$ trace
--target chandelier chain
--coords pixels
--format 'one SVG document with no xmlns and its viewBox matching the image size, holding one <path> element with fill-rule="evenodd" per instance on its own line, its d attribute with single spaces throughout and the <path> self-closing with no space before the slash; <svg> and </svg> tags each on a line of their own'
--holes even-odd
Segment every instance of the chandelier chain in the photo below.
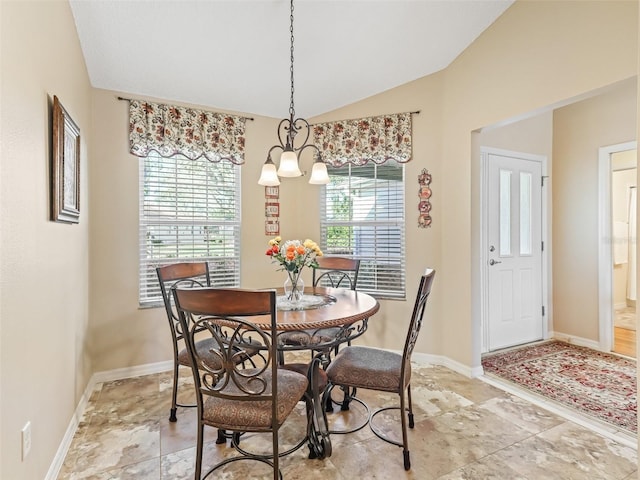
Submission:
<svg viewBox="0 0 640 480">
<path fill-rule="evenodd" d="M 294 14 L 293 16 L 294 9 L 293 0 L 291 0 L 290 11 L 291 11 L 290 16 L 290 72 L 291 92 L 291 96 L 289 112 L 292 120 L 295 115 L 294 100 L 294 35 L 293 30 Z"/>
</svg>

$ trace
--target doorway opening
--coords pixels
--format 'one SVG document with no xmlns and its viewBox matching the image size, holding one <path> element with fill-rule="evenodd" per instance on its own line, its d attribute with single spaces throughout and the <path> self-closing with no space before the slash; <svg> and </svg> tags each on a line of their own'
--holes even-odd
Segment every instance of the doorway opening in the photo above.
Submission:
<svg viewBox="0 0 640 480">
<path fill-rule="evenodd" d="M 600 322 L 601 348 L 606 351 L 610 351 L 631 357 L 636 357 L 636 246 L 637 158 L 636 141 L 601 148 L 599 152 L 600 170 L 600 239 L 600 271 L 602 271 L 600 289 Z"/>
</svg>

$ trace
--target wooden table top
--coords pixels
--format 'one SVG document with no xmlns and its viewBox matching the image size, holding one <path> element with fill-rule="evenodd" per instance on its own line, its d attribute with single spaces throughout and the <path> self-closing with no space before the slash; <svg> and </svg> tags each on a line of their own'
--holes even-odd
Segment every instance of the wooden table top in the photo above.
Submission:
<svg viewBox="0 0 640 480">
<path fill-rule="evenodd" d="M 328 297 L 332 300 L 326 304 L 303 310 L 277 310 L 277 320 L 278 330 L 286 331 L 327 328 L 346 325 L 368 318 L 376 313 L 379 309 L 379 303 L 375 298 L 365 293 L 342 288 L 305 287 L 304 295 L 318 295 Z M 251 320 L 262 328 L 269 328 L 268 317 L 264 317 L 265 323 L 260 322 L 259 317 L 255 317 Z M 283 294 L 282 289 L 277 289 L 278 296 Z"/>
</svg>

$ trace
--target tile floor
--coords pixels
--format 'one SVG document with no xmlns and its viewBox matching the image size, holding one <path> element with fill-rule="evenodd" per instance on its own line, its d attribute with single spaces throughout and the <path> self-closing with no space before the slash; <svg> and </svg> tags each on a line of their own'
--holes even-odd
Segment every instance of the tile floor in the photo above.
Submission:
<svg viewBox="0 0 640 480">
<path fill-rule="evenodd" d="M 281 469 L 285 479 L 313 479 L 334 480 L 359 479 L 474 479 L 543 480 L 558 479 L 637 479 L 637 451 L 629 445 L 593 431 L 479 379 L 469 379 L 444 367 L 414 364 L 412 384 L 416 425 L 409 438 L 412 463 L 412 471 L 404 472 L 401 449 L 381 441 L 367 427 L 350 435 L 332 435 L 333 455 L 323 460 L 309 460 L 307 447 L 281 459 Z M 57 479 L 120 479 L 125 480 L 192 479 L 195 438 L 195 409 L 180 408 L 177 423 L 168 422 L 172 376 L 167 372 L 100 384 L 96 386 Z M 235 462 L 222 473 L 208 478 L 272 479 L 272 471 L 254 462 Z M 205 449 L 205 464 L 212 465 L 220 458 L 234 454 L 234 450 L 226 445 L 215 445 L 215 430 L 207 428 L 209 437 Z M 282 444 L 304 432 L 302 413 L 287 420 L 281 438 Z M 358 395 L 372 406 L 384 406 L 395 400 L 392 395 L 361 391 Z M 356 408 L 347 414 L 335 413 L 328 415 L 333 426 L 362 419 L 362 411 Z M 183 400 L 192 395 L 187 371 L 181 393 Z M 243 437 L 244 447 L 256 446 L 260 438 Z M 399 423 L 385 418 L 391 430 L 399 432 Z"/>
</svg>

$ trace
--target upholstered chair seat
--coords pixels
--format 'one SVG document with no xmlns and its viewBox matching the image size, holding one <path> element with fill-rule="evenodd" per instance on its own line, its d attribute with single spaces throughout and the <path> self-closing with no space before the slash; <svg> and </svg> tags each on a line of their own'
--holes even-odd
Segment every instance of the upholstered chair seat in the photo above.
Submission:
<svg viewBox="0 0 640 480">
<path fill-rule="evenodd" d="M 327 375 L 331 377 L 333 383 L 341 385 L 348 385 L 355 388 L 372 389 L 396 393 L 401 382 L 401 378 L 403 358 L 401 354 L 371 347 L 350 346 L 341 350 L 327 369 Z M 410 383 L 410 368 L 407 372 L 404 387 Z"/>
<path fill-rule="evenodd" d="M 220 354 L 217 348 L 217 344 L 213 338 L 207 338 L 196 342 L 196 348 L 208 366 L 213 369 L 219 369 L 222 365 L 222 361 L 220 357 Z M 188 367 L 191 365 L 191 361 L 188 350 L 184 347 L 178 354 L 178 360 L 179 364 Z"/>
<path fill-rule="evenodd" d="M 222 361 L 217 342 L 212 338 L 206 338 L 196 342 L 196 348 L 204 362 L 210 369 L 220 369 L 222 365 Z M 242 351 L 242 355 L 236 357 L 235 360 L 238 364 L 248 360 L 253 356 L 259 354 L 259 348 L 256 344 L 256 348 L 244 348 Z M 190 366 L 190 357 L 188 351 L 185 346 L 178 354 L 178 364 L 188 367 Z M 241 350 L 236 348 L 237 353 L 241 351 Z"/>
<path fill-rule="evenodd" d="M 270 430 L 272 426 L 271 412 L 272 406 L 272 401 L 254 402 L 240 402 L 236 399 L 211 396 L 204 401 L 203 422 L 229 431 L 242 431 L 248 429 L 255 431 L 263 430 Z M 277 424 L 281 425 L 304 395 L 308 385 L 307 377 L 303 374 L 289 370 L 279 369 L 278 373 L 277 410 Z M 230 383 L 225 390 L 225 394 L 233 398 L 233 395 L 246 396 L 237 385 Z M 267 391 L 271 390 L 271 371 L 265 371 L 260 377 L 264 379 Z M 244 373 L 251 375 L 256 373 L 256 369 L 245 369 Z M 240 382 L 247 390 L 252 388 L 248 382 Z"/>
</svg>

